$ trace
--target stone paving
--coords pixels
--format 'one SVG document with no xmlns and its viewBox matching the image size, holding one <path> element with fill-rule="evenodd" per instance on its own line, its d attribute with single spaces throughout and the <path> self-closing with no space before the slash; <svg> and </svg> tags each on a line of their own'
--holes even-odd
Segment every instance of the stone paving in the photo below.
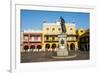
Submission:
<svg viewBox="0 0 100 73">
<path fill-rule="evenodd" d="M 76 51 L 71 51 L 70 54 L 77 54 L 77 56 L 73 58 L 69 58 L 67 59 L 65 58 L 61 59 L 63 58 L 59 59 L 54 59 L 52 56 L 57 54 L 54 52 L 50 52 L 46 51 L 48 52 L 22 52 L 21 55 L 21 63 L 26 63 L 39 62 L 43 62 L 56 61 L 65 61 L 78 60 L 89 60 L 89 52 L 83 51 L 78 51 L 74 52 Z"/>
</svg>

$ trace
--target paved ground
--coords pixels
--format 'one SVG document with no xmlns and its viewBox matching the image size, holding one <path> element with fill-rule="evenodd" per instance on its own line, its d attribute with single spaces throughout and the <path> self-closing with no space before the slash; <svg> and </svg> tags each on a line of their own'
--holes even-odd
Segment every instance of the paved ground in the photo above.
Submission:
<svg viewBox="0 0 100 73">
<path fill-rule="evenodd" d="M 63 61 L 76 60 L 88 60 L 89 58 L 89 52 L 84 52 L 76 51 L 78 52 L 72 51 L 71 50 L 70 55 L 77 54 L 77 56 L 73 58 L 67 59 L 55 59 L 51 57 L 57 53 L 49 52 L 25 52 L 21 53 L 21 63 L 25 63 L 34 62 L 42 62 L 55 61 L 60 61 L 65 60 Z"/>
</svg>

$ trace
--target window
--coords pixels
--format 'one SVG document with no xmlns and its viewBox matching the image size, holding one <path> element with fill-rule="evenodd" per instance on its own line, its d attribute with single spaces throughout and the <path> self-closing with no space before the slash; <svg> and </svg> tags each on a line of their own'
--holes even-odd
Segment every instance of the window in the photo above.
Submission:
<svg viewBox="0 0 100 73">
<path fill-rule="evenodd" d="M 72 30 L 72 28 L 69 29 Z"/>
<path fill-rule="evenodd" d="M 49 40 L 49 36 L 48 37 L 47 35 L 46 40 Z"/>
<path fill-rule="evenodd" d="M 24 40 L 28 40 L 28 36 L 24 36 Z"/>
<path fill-rule="evenodd" d="M 80 31 L 83 32 L 83 30 Z"/>
<path fill-rule="evenodd" d="M 39 35 L 38 40 L 39 41 L 41 41 L 41 37 Z"/>
<path fill-rule="evenodd" d="M 56 28 L 52 28 L 52 31 L 56 30 L 54 29 Z"/>
<path fill-rule="evenodd" d="M 74 40 L 74 37 L 70 37 L 70 40 Z"/>
<path fill-rule="evenodd" d="M 37 41 L 38 39 L 37 35 L 36 37 L 35 35 L 34 40 Z"/>
<path fill-rule="evenodd" d="M 28 37 L 28 34 L 24 34 L 24 37 Z"/>
<path fill-rule="evenodd" d="M 58 28 L 59 31 L 62 29 Z"/>
<path fill-rule="evenodd" d="M 72 32 L 73 28 L 69 28 L 69 32 L 67 33 L 72 34 L 73 34 L 73 30 Z"/>
<path fill-rule="evenodd" d="M 55 40 L 55 37 L 53 35 L 52 40 Z"/>
<path fill-rule="evenodd" d="M 34 37 L 31 37 L 31 40 L 34 41 Z"/>
<path fill-rule="evenodd" d="M 46 28 L 46 30 L 49 30 L 49 28 Z"/>
<path fill-rule="evenodd" d="M 70 41 L 74 41 L 75 39 L 75 38 L 70 36 L 68 39 Z"/>
</svg>

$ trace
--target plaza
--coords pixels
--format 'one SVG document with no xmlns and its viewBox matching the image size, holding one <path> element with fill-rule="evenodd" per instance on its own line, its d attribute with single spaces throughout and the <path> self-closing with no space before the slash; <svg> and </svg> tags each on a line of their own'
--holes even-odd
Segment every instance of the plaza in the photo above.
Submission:
<svg viewBox="0 0 100 73">
<path fill-rule="evenodd" d="M 54 50 L 56 51 L 59 46 L 58 41 L 58 34 L 61 34 L 61 30 L 60 23 L 59 21 L 55 23 L 48 23 L 45 21 L 43 21 L 43 30 L 39 31 L 41 30 L 35 31 L 37 30 L 33 31 L 35 30 L 25 30 L 21 32 L 21 52 L 28 51 L 30 51 L 37 48 L 38 49 L 42 51 L 48 50 L 52 50 L 50 51 Z M 79 36 L 80 36 L 85 33 L 86 30 L 81 28 L 82 29 L 78 29 L 77 31 L 75 24 L 76 23 L 66 23 L 65 26 L 66 24 L 66 28 L 67 32 L 66 33 L 67 37 L 67 41 L 66 39 L 67 43 L 67 46 L 68 50 L 78 50 L 78 44 Z"/>
<path fill-rule="evenodd" d="M 77 57 L 65 59 L 66 58 L 60 58 L 58 59 L 52 58 L 52 55 L 53 53 L 49 51 L 50 52 L 33 52 L 35 53 L 31 52 L 22 52 L 21 55 L 21 63 L 27 63 L 40 62 L 46 62 L 59 61 L 74 61 L 78 60 L 76 61 L 84 60 L 82 61 L 87 60 L 91 59 L 89 57 L 89 52 L 85 51 L 81 51 L 73 52 L 74 51 L 70 52 L 70 54 L 77 53 Z"/>
<path fill-rule="evenodd" d="M 57 53 L 58 48 L 59 50 L 59 42 L 58 35 L 61 34 L 62 31 L 61 30 L 60 22 L 58 21 L 54 23 L 49 23 L 45 21 L 43 21 L 43 25 L 42 30 L 25 30 L 21 32 L 21 61 L 22 63 L 27 62 L 40 62 L 44 61 L 42 62 L 53 61 L 59 61 L 60 59 L 60 61 L 64 60 L 62 61 L 69 60 L 88 60 L 89 58 L 89 29 L 85 29 L 81 28 L 80 29 L 76 29 L 76 24 L 74 23 L 65 23 L 66 29 L 67 32 L 65 33 L 67 37 L 66 40 L 67 43 L 66 43 L 68 51 L 71 53 L 69 54 L 76 54 L 76 57 L 74 58 L 70 58 L 66 59 L 64 58 L 54 59 L 53 56 L 55 56 Z"/>
</svg>

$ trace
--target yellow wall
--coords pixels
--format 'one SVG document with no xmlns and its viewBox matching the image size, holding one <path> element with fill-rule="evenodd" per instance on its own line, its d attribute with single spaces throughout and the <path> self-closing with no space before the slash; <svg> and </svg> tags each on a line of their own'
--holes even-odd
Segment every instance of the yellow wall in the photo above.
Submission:
<svg viewBox="0 0 100 73">
<path fill-rule="evenodd" d="M 75 50 L 78 50 L 78 42 L 76 41 L 74 42 L 67 42 L 69 48 L 68 48 L 70 51 L 70 45 L 73 43 L 75 46 Z"/>
<path fill-rule="evenodd" d="M 51 24 L 47 25 L 46 28 L 44 25 L 43 30 L 44 34 L 60 34 L 61 33 L 61 29 L 59 32 L 58 28 L 62 29 L 61 28 L 60 25 L 49 25 Z M 76 29 L 74 25 L 71 26 L 70 24 L 66 24 L 66 29 L 67 33 L 66 31 L 67 34 L 72 34 L 76 35 Z M 56 29 L 53 31 L 52 28 Z M 49 30 L 46 29 L 49 28 Z"/>
<path fill-rule="evenodd" d="M 78 35 L 80 36 L 85 33 L 85 29 L 81 28 L 78 30 Z"/>
<path fill-rule="evenodd" d="M 56 25 L 55 23 L 54 25 L 50 24 L 43 27 L 43 32 L 45 36 L 45 34 L 54 35 L 55 34 L 57 35 L 60 34 L 62 31 L 61 31 L 61 28 L 60 25 Z M 65 26 L 66 26 L 66 30 L 67 31 L 66 34 L 68 34 L 68 35 L 76 35 L 76 28 L 75 28 L 75 25 L 71 25 L 67 23 Z M 74 43 L 76 49 L 78 47 L 77 40 L 76 40 L 76 37 L 72 37 L 73 40 L 74 40 L 74 42 L 67 42 L 68 44 L 70 46 L 71 43 Z M 50 44 L 50 47 L 52 46 L 53 43 L 56 43 L 58 45 L 58 42 L 51 42 L 49 43 Z M 67 37 L 67 41 L 71 40 L 71 37 Z M 52 37 L 48 38 L 51 39 L 51 41 L 52 41 Z M 55 38 L 58 41 L 58 37 Z M 55 30 L 52 30 L 53 27 Z M 49 30 L 46 29 L 49 28 Z M 60 28 L 60 31 L 59 28 Z M 46 39 L 43 39 L 46 40 Z M 46 44 L 46 43 L 43 43 Z M 45 37 L 44 37 L 45 38 Z M 45 48 L 45 47 L 44 48 Z"/>
<path fill-rule="evenodd" d="M 75 26 L 72 26 L 69 24 L 66 25 L 67 32 L 65 33 L 70 34 L 76 35 L 76 30 Z"/>
</svg>

